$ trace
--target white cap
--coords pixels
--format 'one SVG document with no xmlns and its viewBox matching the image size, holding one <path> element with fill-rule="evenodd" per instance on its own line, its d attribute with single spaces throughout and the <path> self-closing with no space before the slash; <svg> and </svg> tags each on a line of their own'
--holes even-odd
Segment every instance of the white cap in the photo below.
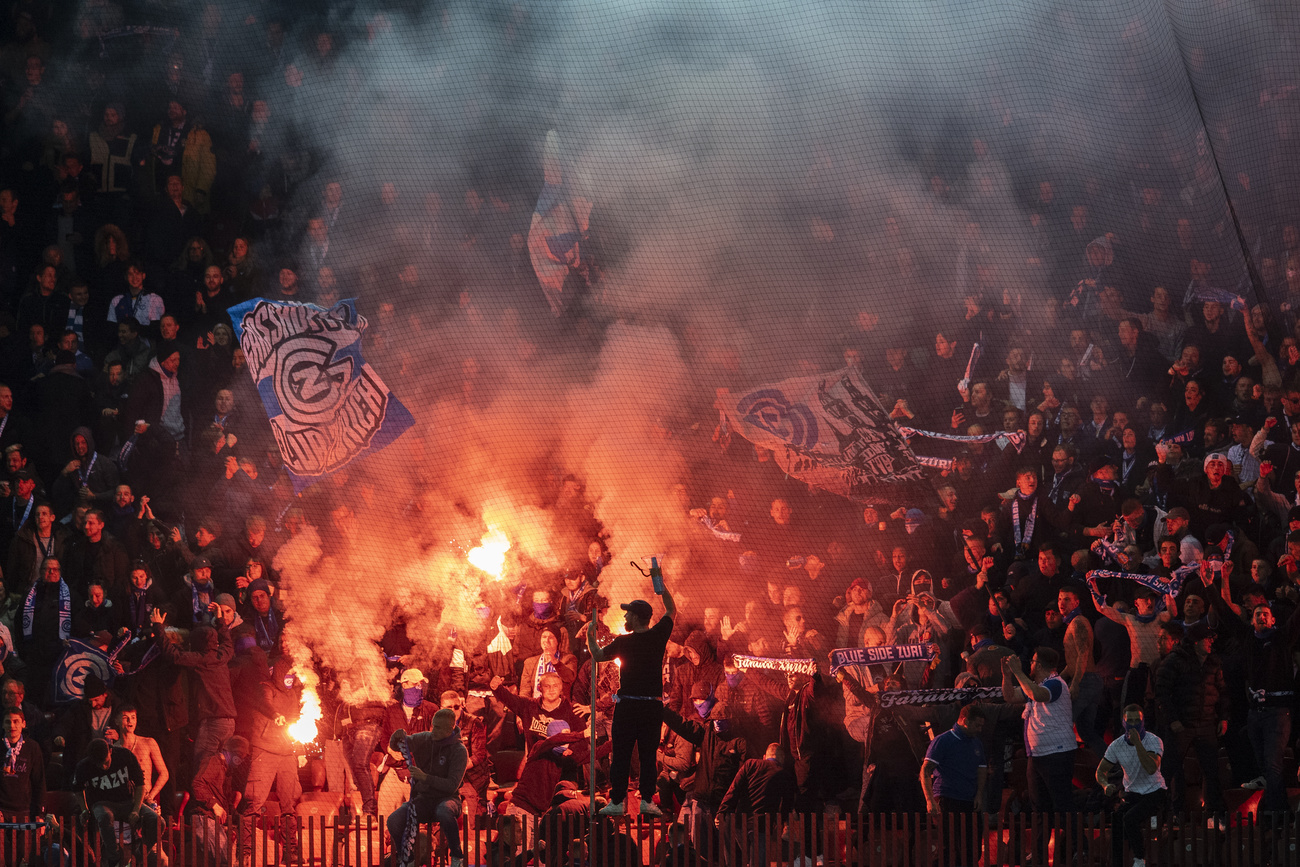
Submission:
<svg viewBox="0 0 1300 867">
<path fill-rule="evenodd" d="M 404 687 L 414 686 L 426 681 L 426 679 L 421 671 L 416 668 L 411 668 L 406 670 L 400 675 L 399 683 Z"/>
</svg>

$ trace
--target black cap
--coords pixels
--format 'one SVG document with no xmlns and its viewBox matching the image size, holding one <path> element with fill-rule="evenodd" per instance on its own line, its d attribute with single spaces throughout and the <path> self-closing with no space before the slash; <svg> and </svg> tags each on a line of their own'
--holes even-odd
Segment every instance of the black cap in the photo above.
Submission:
<svg viewBox="0 0 1300 867">
<path fill-rule="evenodd" d="M 211 569 L 212 568 L 210 560 L 205 557 L 197 557 L 193 563 L 193 570 L 197 570 L 206 568 Z"/>
<path fill-rule="evenodd" d="M 1198 622 L 1189 627 L 1185 634 L 1185 640 L 1189 643 L 1193 644 L 1205 639 L 1216 635 L 1216 631 L 1206 623 L 1202 622 Z"/>
<path fill-rule="evenodd" d="M 620 605 L 621 609 L 635 615 L 644 620 L 648 621 L 653 615 L 653 610 L 651 604 L 643 600 L 634 600 L 634 601 Z"/>
<path fill-rule="evenodd" d="M 1257 426 L 1251 417 L 1240 414 L 1230 418 L 1230 425 L 1242 425 L 1247 426 L 1253 429 Z"/>
</svg>

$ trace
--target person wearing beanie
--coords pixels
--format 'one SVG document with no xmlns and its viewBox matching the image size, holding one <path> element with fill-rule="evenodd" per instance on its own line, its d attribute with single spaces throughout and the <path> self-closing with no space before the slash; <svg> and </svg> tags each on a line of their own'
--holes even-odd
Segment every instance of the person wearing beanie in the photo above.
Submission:
<svg viewBox="0 0 1300 867">
<path fill-rule="evenodd" d="M 253 631 L 258 646 L 272 654 L 279 644 L 279 639 L 284 627 L 285 620 L 283 611 L 279 609 L 278 600 L 273 600 L 271 584 L 264 578 L 259 578 L 249 583 L 248 590 L 248 602 L 241 612 L 242 618 Z"/>
<path fill-rule="evenodd" d="M 438 821 L 451 858 L 451 867 L 464 867 L 464 857 L 457 821 L 462 809 L 458 794 L 469 758 L 456 727 L 455 711 L 443 707 L 435 713 L 430 731 L 409 735 L 402 728 L 392 733 L 388 742 L 389 758 L 402 759 L 404 746 L 411 756 L 411 799 L 388 816 L 387 827 L 395 849 L 394 863 L 399 867 L 410 867 L 414 858 L 414 846 L 406 838 L 408 822 Z"/>
</svg>

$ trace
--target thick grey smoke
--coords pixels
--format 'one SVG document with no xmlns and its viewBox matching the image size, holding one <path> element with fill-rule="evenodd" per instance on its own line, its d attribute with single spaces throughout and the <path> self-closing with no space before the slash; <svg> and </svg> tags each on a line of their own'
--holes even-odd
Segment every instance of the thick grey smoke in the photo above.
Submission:
<svg viewBox="0 0 1300 867">
<path fill-rule="evenodd" d="M 967 292 L 1012 304 L 1030 321 L 1069 291 L 1059 278 L 1081 262 L 1085 241 L 1109 231 L 1129 277 L 1126 299 L 1141 302 L 1156 282 L 1187 279 L 1186 259 L 1156 273 L 1130 217 L 1143 187 L 1168 188 L 1161 219 L 1193 218 L 1222 285 L 1235 287 L 1245 269 L 1220 188 L 1205 173 L 1209 160 L 1190 81 L 1209 94 L 1229 71 L 1237 83 L 1265 76 L 1296 25 L 1265 20 L 1248 4 L 1176 4 L 1173 25 L 1159 0 L 1076 2 L 627 2 L 549 1 L 545 3 L 454 2 L 405 13 L 355 5 L 322 21 L 293 22 L 286 41 L 287 62 L 252 89 L 271 109 L 268 132 L 309 176 L 290 207 L 298 225 L 317 209 L 324 183 L 339 181 L 348 218 L 333 236 L 343 294 L 358 294 L 377 334 L 369 359 L 416 414 L 418 426 L 397 445 L 348 474 L 347 499 L 356 514 L 283 552 L 293 634 L 340 674 L 346 699 L 384 696 L 383 661 L 371 644 L 401 610 L 423 660 L 447 651 L 449 624 L 468 637 L 493 629 L 472 612 L 483 577 L 463 557 L 490 524 L 505 530 L 513 545 L 505 584 L 529 565 L 556 569 L 579 552 L 558 549 L 550 506 L 558 477 L 574 473 L 607 531 L 615 565 L 655 551 L 684 579 L 692 543 L 671 491 L 708 452 L 714 391 L 837 365 L 846 346 L 880 351 L 879 333 L 904 333 L 923 346 L 933 338 L 937 313 L 958 312 Z M 604 279 L 563 318 L 552 318 L 524 251 L 547 130 L 558 132 L 571 185 L 595 204 L 591 223 Z M 1229 176 L 1263 159 L 1226 98 L 1210 141 L 1230 152 Z M 265 26 L 225 11 L 229 69 L 254 67 Z M 616 599 L 645 593 L 643 581 L 625 565 L 609 569 Z M 706 590 L 693 579 L 683 596 L 744 592 L 733 566 Z M 1071 203 L 1087 203 L 1087 227 L 1070 232 Z M 211 25 L 212 11 L 196 7 L 183 29 Z M 1250 54 L 1228 50 L 1249 36 Z M 1266 223 L 1266 200 L 1250 218 Z"/>
</svg>

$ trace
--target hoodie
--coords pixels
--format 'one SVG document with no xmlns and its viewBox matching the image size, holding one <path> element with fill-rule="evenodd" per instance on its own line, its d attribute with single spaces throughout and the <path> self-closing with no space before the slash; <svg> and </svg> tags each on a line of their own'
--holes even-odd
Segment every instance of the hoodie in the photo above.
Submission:
<svg viewBox="0 0 1300 867">
<path fill-rule="evenodd" d="M 725 672 L 706 634 L 701 630 L 690 632 L 683 645 L 699 654 L 700 661 L 697 665 L 687 661 L 677 667 L 673 677 L 673 688 L 668 707 L 680 713 L 691 710 L 691 693 L 695 683 L 703 683 L 709 686 L 711 695 L 715 693 L 717 685 L 723 681 Z"/>
<path fill-rule="evenodd" d="M 69 439 L 69 453 L 80 462 L 80 467 L 72 472 L 62 472 L 53 485 L 52 493 L 57 513 L 62 514 L 71 511 L 76 506 L 82 486 L 89 488 L 96 503 L 101 505 L 111 503 L 120 480 L 116 465 L 108 455 L 97 452 L 95 438 L 90 428 L 83 426 L 74 429 Z M 88 449 L 85 457 L 76 458 L 75 441 L 78 436 L 84 437 Z"/>
</svg>

